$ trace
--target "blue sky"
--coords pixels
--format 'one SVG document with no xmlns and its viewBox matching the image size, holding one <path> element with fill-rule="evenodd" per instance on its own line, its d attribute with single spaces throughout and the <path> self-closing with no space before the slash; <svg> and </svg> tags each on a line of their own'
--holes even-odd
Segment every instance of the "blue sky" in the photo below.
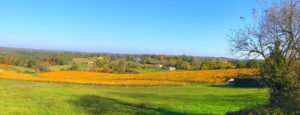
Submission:
<svg viewBox="0 0 300 115">
<path fill-rule="evenodd" d="M 238 17 L 242 16 L 250 20 L 252 8 L 256 7 L 256 0 L 0 0 L 0 46 L 5 47 L 31 48 L 38 49 L 65 50 L 89 52 L 99 52 L 116 53 L 161 54 L 184 55 L 230 57 L 226 52 L 228 48 L 227 35 L 231 29 L 235 29 L 242 25 L 243 21 Z"/>
</svg>

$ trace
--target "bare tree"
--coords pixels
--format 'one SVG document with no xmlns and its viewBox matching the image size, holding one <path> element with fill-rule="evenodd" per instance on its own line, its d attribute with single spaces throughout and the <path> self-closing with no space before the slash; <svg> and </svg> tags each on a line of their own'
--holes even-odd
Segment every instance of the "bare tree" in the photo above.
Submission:
<svg viewBox="0 0 300 115">
<path fill-rule="evenodd" d="M 271 106 L 288 107 L 295 104 L 290 103 L 299 103 L 298 97 L 299 99 L 299 83 L 300 77 L 298 64 L 300 57 L 300 4 L 299 0 L 282 0 L 279 5 L 274 5 L 270 7 L 262 8 L 262 13 L 260 16 L 256 16 L 255 9 L 253 15 L 256 23 L 250 25 L 246 25 L 233 33 L 230 37 L 231 48 L 231 52 L 240 54 L 243 56 L 264 58 L 264 63 L 261 69 L 261 79 L 266 85 L 269 89 L 270 95 L 270 102 Z"/>
</svg>

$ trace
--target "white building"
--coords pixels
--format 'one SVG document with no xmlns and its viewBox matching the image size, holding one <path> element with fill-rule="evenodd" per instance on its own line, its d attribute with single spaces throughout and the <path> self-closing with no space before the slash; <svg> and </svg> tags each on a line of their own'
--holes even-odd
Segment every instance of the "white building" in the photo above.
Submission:
<svg viewBox="0 0 300 115">
<path fill-rule="evenodd" d="M 169 67 L 170 72 L 171 71 L 175 71 L 177 69 L 174 67 Z"/>
</svg>

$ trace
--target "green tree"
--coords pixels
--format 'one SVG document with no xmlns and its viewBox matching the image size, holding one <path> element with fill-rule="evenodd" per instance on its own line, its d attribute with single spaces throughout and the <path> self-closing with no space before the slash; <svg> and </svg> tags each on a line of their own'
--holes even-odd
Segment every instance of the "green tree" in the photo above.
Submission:
<svg viewBox="0 0 300 115">
<path fill-rule="evenodd" d="M 235 63 L 237 68 L 245 68 L 246 66 L 246 62 L 243 60 L 238 60 L 233 63 Z"/>
<path fill-rule="evenodd" d="M 97 61 L 97 65 L 101 68 L 103 68 L 107 63 L 108 62 L 104 59 L 98 59 Z"/>
<path fill-rule="evenodd" d="M 258 68 L 262 65 L 262 61 L 256 60 L 250 60 L 246 62 L 246 67 L 249 68 Z"/>
<path fill-rule="evenodd" d="M 299 105 L 300 83 L 299 85 L 300 78 L 298 73 L 299 69 L 299 65 L 297 65 L 300 55 L 300 9 L 299 0 L 283 0 L 281 4 L 270 7 L 263 9 L 262 16 L 260 19 L 256 18 L 258 23 L 251 26 L 247 25 L 235 32 L 231 38 L 232 47 L 231 51 L 234 53 L 238 53 L 245 56 L 252 57 L 259 57 L 265 59 L 261 69 L 261 79 L 269 89 L 270 97 L 269 101 L 271 106 L 274 107 L 286 108 L 290 111 L 300 109 L 295 105 Z M 256 17 L 257 12 L 254 12 L 254 17 Z"/>
<path fill-rule="evenodd" d="M 35 66 L 36 65 L 36 61 L 32 59 L 29 59 L 27 62 L 27 67 L 30 68 Z"/>
<path fill-rule="evenodd" d="M 72 64 L 71 68 L 69 69 L 72 70 L 78 70 L 79 68 L 80 67 L 76 64 Z"/>
</svg>

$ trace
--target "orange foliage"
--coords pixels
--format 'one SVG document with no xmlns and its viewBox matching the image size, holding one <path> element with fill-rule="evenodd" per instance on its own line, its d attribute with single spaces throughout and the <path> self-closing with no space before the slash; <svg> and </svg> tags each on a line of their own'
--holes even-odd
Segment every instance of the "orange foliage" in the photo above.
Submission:
<svg viewBox="0 0 300 115">
<path fill-rule="evenodd" d="M 222 83 L 230 78 L 235 77 L 241 74 L 246 75 L 255 75 L 258 71 L 255 69 L 231 69 L 227 70 L 207 70 L 191 71 L 169 72 L 148 73 L 142 74 L 121 74 L 99 73 L 95 72 L 73 71 L 47 72 L 43 73 L 38 73 L 35 78 L 27 74 L 15 73 L 0 73 L 0 78 L 10 79 L 27 80 L 34 81 L 55 82 L 70 83 L 83 84 L 106 85 L 116 85 L 121 86 L 119 85 L 134 86 L 177 86 L 188 85 L 192 83 Z"/>
<path fill-rule="evenodd" d="M 7 71 L 18 71 L 18 70 L 10 65 L 2 64 L 0 64 L 0 69 Z"/>
<path fill-rule="evenodd" d="M 33 78 L 31 75 L 22 73 L 10 72 L 0 72 L 0 78 L 8 79 L 23 80 L 32 80 Z"/>
</svg>

